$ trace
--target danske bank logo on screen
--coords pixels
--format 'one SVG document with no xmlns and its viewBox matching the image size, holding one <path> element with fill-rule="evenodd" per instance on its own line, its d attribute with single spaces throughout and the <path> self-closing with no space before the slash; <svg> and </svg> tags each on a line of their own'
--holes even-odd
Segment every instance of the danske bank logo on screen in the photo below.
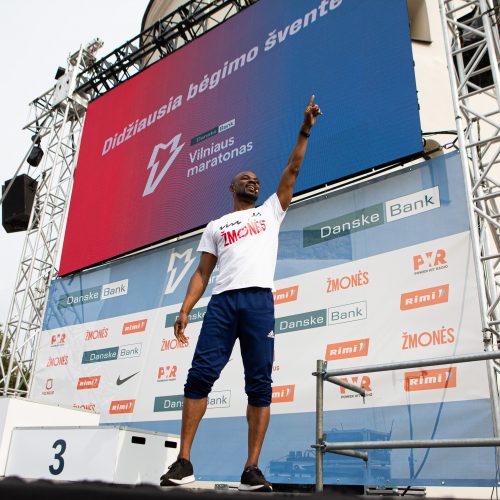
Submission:
<svg viewBox="0 0 500 500">
<path fill-rule="evenodd" d="M 128 279 L 106 284 L 101 286 L 85 289 L 63 295 L 59 298 L 58 305 L 59 308 L 65 308 L 77 305 L 81 305 L 92 302 L 109 299 L 128 294 Z"/>
</svg>

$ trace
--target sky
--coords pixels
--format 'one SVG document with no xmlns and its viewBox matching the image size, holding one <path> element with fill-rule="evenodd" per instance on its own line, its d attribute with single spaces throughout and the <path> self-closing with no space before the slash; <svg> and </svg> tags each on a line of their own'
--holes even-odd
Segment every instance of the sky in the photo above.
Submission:
<svg viewBox="0 0 500 500">
<path fill-rule="evenodd" d="M 59 65 L 66 68 L 68 56 L 97 37 L 105 43 L 96 56 L 102 57 L 140 32 L 142 17 L 150 0 L 87 0 L 80 2 L 73 0 L 22 0 L 2 3 L 0 19 L 0 41 L 3 48 L 0 87 L 3 98 L 1 109 L 0 134 L 0 184 L 13 177 L 31 143 L 31 133 L 22 129 L 29 117 L 29 102 L 41 95 L 55 84 L 54 76 Z M 26 232 L 8 234 L 0 226 L 0 324 L 5 324 L 9 310 Z M 24 167 L 21 173 L 27 173 Z"/>
</svg>

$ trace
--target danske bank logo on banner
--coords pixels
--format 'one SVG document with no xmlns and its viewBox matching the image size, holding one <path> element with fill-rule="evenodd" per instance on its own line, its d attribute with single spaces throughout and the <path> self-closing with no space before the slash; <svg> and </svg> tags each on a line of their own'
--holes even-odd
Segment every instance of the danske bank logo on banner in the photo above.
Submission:
<svg viewBox="0 0 500 500">
<path fill-rule="evenodd" d="M 164 396 L 155 397 L 154 406 L 154 412 L 181 411 L 183 407 L 184 396 L 181 394 L 178 395 Z M 207 409 L 224 408 L 230 408 L 231 390 L 225 390 L 223 391 L 213 391 L 208 395 L 207 402 Z"/>
<path fill-rule="evenodd" d="M 367 305 L 366 301 L 362 301 L 353 303 L 336 306 L 328 309 L 328 321 L 330 325 L 361 320 L 367 319 Z"/>
<path fill-rule="evenodd" d="M 416 192 L 394 199 L 383 202 L 331 219 L 308 226 L 303 228 L 303 246 L 306 247 L 375 227 L 380 225 L 440 208 L 439 185 L 431 188 Z"/>
<path fill-rule="evenodd" d="M 321 310 L 317 310 L 279 318 L 275 319 L 275 326 L 274 330 L 275 334 L 280 334 L 313 328 L 324 327 L 327 323 L 327 312 L 325 308 Z"/>
<path fill-rule="evenodd" d="M 131 344 L 90 351 L 84 351 L 82 358 L 82 364 L 97 363 L 95 362 L 113 361 L 118 359 L 127 358 L 138 357 L 141 355 L 142 347 L 142 343 L 138 343 L 136 344 Z"/>
<path fill-rule="evenodd" d="M 59 298 L 58 305 L 59 308 L 66 308 L 75 305 L 79 305 L 102 300 L 109 299 L 128 294 L 128 279 L 119 281 L 102 285 L 102 286 L 90 288 L 63 295 Z"/>
</svg>

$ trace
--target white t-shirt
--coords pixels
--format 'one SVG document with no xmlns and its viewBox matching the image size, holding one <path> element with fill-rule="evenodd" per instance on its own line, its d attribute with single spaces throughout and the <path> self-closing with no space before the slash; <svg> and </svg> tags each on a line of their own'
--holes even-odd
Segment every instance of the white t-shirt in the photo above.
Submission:
<svg viewBox="0 0 500 500">
<path fill-rule="evenodd" d="M 281 223 L 286 213 L 282 208 L 276 192 L 268 198 L 263 205 L 255 208 L 233 212 L 209 223 L 205 229 L 198 247 L 198 251 L 211 253 L 217 257 L 219 271 L 212 294 L 218 294 L 225 291 L 250 287 L 273 288 L 273 282 L 277 256 L 278 244 L 278 235 Z"/>
</svg>

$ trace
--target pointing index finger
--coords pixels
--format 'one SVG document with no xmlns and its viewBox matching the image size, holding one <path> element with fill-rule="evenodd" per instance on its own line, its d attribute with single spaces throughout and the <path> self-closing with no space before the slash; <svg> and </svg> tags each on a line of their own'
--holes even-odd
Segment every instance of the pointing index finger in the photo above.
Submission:
<svg viewBox="0 0 500 500">
<path fill-rule="evenodd" d="M 307 106 L 310 108 L 312 105 L 315 98 L 315 95 L 312 95 L 309 101 Z"/>
</svg>

